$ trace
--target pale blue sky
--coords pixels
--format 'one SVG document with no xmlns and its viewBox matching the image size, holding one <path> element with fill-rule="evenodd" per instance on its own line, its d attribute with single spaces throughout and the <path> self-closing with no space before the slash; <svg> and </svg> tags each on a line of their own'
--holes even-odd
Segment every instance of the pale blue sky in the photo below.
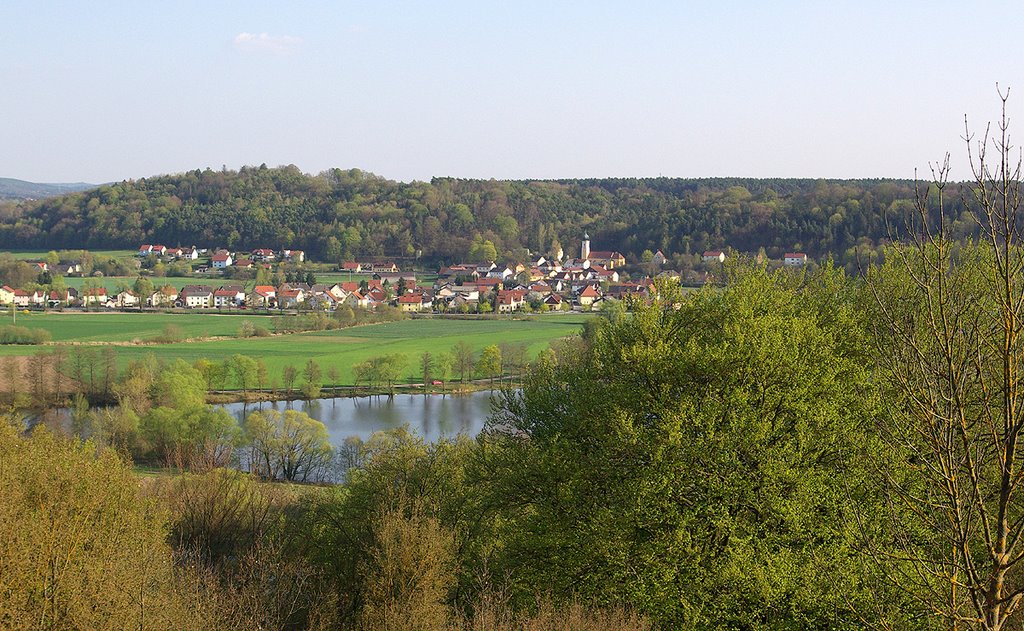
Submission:
<svg viewBox="0 0 1024 631">
<path fill-rule="evenodd" d="M 952 151 L 955 177 L 967 177 L 961 140 L 964 114 L 980 124 L 998 114 L 995 82 L 1017 90 L 1010 112 L 1024 112 L 1024 12 L 1019 2 L 481 2 L 33 2 L 5 0 L 0 5 L 0 176 L 39 181 L 110 181 L 206 167 L 295 164 L 305 171 L 358 167 L 399 181 L 444 176 L 491 178 L 552 178 L 617 176 L 906 177 Z"/>
</svg>

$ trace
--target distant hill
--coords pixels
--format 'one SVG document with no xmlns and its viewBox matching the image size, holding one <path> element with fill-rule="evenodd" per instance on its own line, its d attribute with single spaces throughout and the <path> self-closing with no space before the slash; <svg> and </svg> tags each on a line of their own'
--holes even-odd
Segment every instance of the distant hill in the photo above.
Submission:
<svg viewBox="0 0 1024 631">
<path fill-rule="evenodd" d="M 97 185 L 86 183 L 36 183 L 10 178 L 0 178 L 0 199 L 27 200 L 49 198 L 90 189 Z"/>
<path fill-rule="evenodd" d="M 297 248 L 319 261 L 414 259 L 435 262 L 452 262 L 497 254 L 500 259 L 521 261 L 562 248 L 568 256 L 579 252 L 581 237 L 589 233 L 594 250 L 621 252 L 629 262 L 639 262 L 660 249 L 669 260 L 668 267 L 683 272 L 701 264 L 704 250 L 729 249 L 780 259 L 787 252 L 803 252 L 817 261 L 830 257 L 853 270 L 893 237 L 887 216 L 898 224 L 916 199 L 913 180 L 883 180 L 607 178 L 544 181 L 532 180 L 508 181 L 435 178 L 429 182 L 398 183 L 357 169 L 332 169 L 316 175 L 304 174 L 295 166 L 271 168 L 261 165 L 236 171 L 207 169 L 119 182 L 79 193 L 22 203 L 0 214 L 0 249 L 132 249 L 143 243 L 248 249 L 260 247 Z M 952 202 L 949 215 L 958 218 L 949 229 L 961 239 L 978 234 L 961 202 Z"/>
</svg>

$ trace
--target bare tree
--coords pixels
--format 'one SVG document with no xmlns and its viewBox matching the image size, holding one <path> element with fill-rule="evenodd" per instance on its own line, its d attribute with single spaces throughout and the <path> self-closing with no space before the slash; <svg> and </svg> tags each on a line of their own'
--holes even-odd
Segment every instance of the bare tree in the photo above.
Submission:
<svg viewBox="0 0 1024 631">
<path fill-rule="evenodd" d="M 1024 362 L 1024 250 L 1021 243 L 1021 162 L 1010 143 L 1006 92 L 1000 92 L 1003 116 L 976 141 L 965 120 L 965 135 L 973 178 L 963 189 L 960 206 L 972 215 L 981 236 L 977 244 L 954 242 L 949 227 L 960 208 L 945 199 L 950 160 L 933 168 L 935 183 L 920 192 L 904 236 L 906 242 L 889 249 L 887 264 L 868 273 L 877 312 L 872 320 L 878 361 L 889 390 L 879 428 L 892 460 L 879 468 L 883 496 L 892 519 L 888 542 L 871 535 L 865 539 L 878 568 L 928 615 L 940 618 L 948 628 L 1004 629 L 1020 622 L 1019 609 L 1024 591 L 1019 564 L 1024 555 L 1024 507 L 1016 496 L 1024 483 L 1017 443 L 1024 428 L 1024 392 L 1020 377 Z"/>
<path fill-rule="evenodd" d="M 64 394 L 65 378 L 64 371 L 66 370 L 67 358 L 67 351 L 65 345 L 57 344 L 52 352 L 55 404 L 60 405 L 64 400 Z"/>
<path fill-rule="evenodd" d="M 464 341 L 459 341 L 453 348 L 452 353 L 455 370 L 460 374 L 460 380 L 464 385 L 467 375 L 472 376 L 475 365 L 475 357 L 472 348 Z"/>
<path fill-rule="evenodd" d="M 420 358 L 420 364 L 423 383 L 423 388 L 424 396 L 430 390 L 433 367 L 433 356 L 427 351 L 422 354 Z"/>
<path fill-rule="evenodd" d="M 291 396 L 297 376 L 297 370 L 294 366 L 286 365 L 283 369 L 282 373 L 283 377 L 283 384 L 288 396 Z"/>
</svg>

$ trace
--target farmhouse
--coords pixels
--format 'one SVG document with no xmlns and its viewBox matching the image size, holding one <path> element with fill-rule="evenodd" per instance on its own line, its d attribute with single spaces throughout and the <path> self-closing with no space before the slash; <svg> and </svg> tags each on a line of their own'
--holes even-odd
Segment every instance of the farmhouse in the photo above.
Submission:
<svg viewBox="0 0 1024 631">
<path fill-rule="evenodd" d="M 76 261 L 71 261 L 73 262 L 62 263 L 52 266 L 50 271 L 55 275 L 70 276 L 77 274 L 81 275 L 82 271 L 81 264 Z"/>
<path fill-rule="evenodd" d="M 589 307 L 597 300 L 602 297 L 600 293 L 593 285 L 589 285 L 579 293 L 577 299 L 581 307 Z"/>
<path fill-rule="evenodd" d="M 248 297 L 248 301 L 252 306 L 268 308 L 275 307 L 277 303 L 276 294 L 276 290 L 273 286 L 267 285 L 258 285 L 254 287 L 253 291 Z"/>
<path fill-rule="evenodd" d="M 800 267 L 806 265 L 807 261 L 807 255 L 804 253 L 786 253 L 784 256 L 783 265 L 791 267 Z"/>
<path fill-rule="evenodd" d="M 397 304 L 400 311 L 405 312 L 418 312 L 423 308 L 422 296 L 419 294 L 407 294 L 398 297 Z"/>
<path fill-rule="evenodd" d="M 122 290 L 114 296 L 113 300 L 108 302 L 108 306 L 112 307 L 121 308 L 133 307 L 138 306 L 140 301 L 138 296 L 135 293 L 128 290 Z"/>
<path fill-rule="evenodd" d="M 520 309 L 525 301 L 526 292 L 519 290 L 500 290 L 497 296 L 497 311 L 500 313 L 511 313 Z"/>
<path fill-rule="evenodd" d="M 725 261 L 726 256 L 724 251 L 718 250 L 708 250 L 703 253 L 702 258 L 703 262 L 706 263 L 717 262 L 721 263 Z"/>
<path fill-rule="evenodd" d="M 281 308 L 295 308 L 306 299 L 306 292 L 301 288 L 292 288 L 284 285 L 277 294 L 278 304 Z"/>
<path fill-rule="evenodd" d="M 381 263 L 373 263 L 370 268 L 371 273 L 396 273 L 400 271 L 397 265 L 393 262 L 385 262 Z"/>
<path fill-rule="evenodd" d="M 146 305 L 152 307 L 172 307 L 177 299 L 179 294 L 178 290 L 174 287 L 170 285 L 167 285 L 154 292 L 146 299 Z"/>
<path fill-rule="evenodd" d="M 107 289 L 103 287 L 94 287 L 92 288 L 86 288 L 80 293 L 83 305 L 105 305 L 108 301 L 108 296 Z"/>
<path fill-rule="evenodd" d="M 186 308 L 210 308 L 213 302 L 213 291 L 211 287 L 206 285 L 186 285 L 179 294 L 179 301 L 180 305 Z"/>
<path fill-rule="evenodd" d="M 78 298 L 78 292 L 73 288 L 69 288 L 62 292 L 54 291 L 50 291 L 47 300 L 47 306 L 51 308 L 70 305 Z"/>
<path fill-rule="evenodd" d="M 224 250 L 222 250 L 215 253 L 211 259 L 212 267 L 215 269 L 224 269 L 232 265 L 233 261 L 231 254 Z"/>
<path fill-rule="evenodd" d="M 217 308 L 236 307 L 244 304 L 245 300 L 245 294 L 241 286 L 222 286 L 213 293 L 213 306 Z"/>
</svg>

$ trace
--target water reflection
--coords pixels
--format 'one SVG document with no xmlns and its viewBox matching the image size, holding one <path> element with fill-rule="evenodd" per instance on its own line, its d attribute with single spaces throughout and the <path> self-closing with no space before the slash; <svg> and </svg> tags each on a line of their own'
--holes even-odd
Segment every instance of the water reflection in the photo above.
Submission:
<svg viewBox="0 0 1024 631">
<path fill-rule="evenodd" d="M 365 441 L 376 431 L 395 429 L 408 423 L 409 429 L 431 443 L 443 437 L 453 437 L 459 434 L 474 436 L 480 432 L 491 409 L 491 392 L 477 392 L 463 396 L 417 395 L 397 395 L 393 398 L 340 398 L 305 401 L 227 404 L 222 406 L 240 420 L 247 414 L 257 409 L 298 409 L 323 422 L 329 432 L 331 444 L 340 444 L 350 437 L 357 436 Z"/>
</svg>

